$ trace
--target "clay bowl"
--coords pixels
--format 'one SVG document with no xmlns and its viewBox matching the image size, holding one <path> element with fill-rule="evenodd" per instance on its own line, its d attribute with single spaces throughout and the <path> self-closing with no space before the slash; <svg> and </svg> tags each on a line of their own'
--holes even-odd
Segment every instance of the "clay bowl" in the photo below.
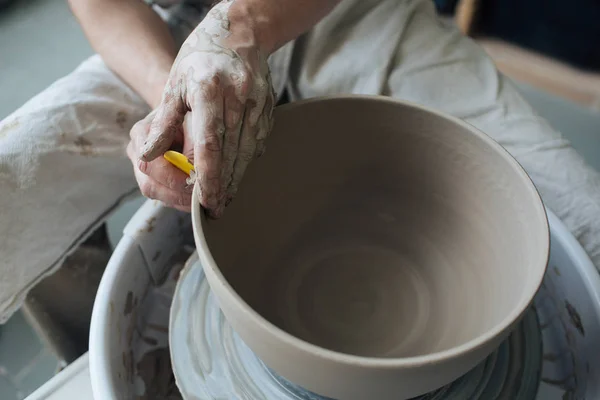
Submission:
<svg viewBox="0 0 600 400">
<path fill-rule="evenodd" d="M 496 348 L 524 313 L 541 283 L 549 254 L 549 233 L 545 210 L 535 187 L 519 164 L 499 145 L 470 125 L 432 110 L 388 98 L 351 96 L 308 100 L 279 107 L 266 154 L 251 165 L 238 194 L 220 221 L 208 220 L 197 203 L 192 210 L 196 246 L 209 284 L 226 318 L 237 333 L 268 367 L 288 380 L 318 394 L 337 399 L 403 399 L 429 392 L 465 374 Z"/>
</svg>

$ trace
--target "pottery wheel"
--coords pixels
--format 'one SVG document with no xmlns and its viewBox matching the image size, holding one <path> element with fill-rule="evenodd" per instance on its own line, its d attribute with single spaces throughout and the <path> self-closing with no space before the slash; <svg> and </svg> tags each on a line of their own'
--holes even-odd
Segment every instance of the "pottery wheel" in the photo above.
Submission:
<svg viewBox="0 0 600 400">
<path fill-rule="evenodd" d="M 331 400 L 306 391 L 278 376 L 267 368 L 240 339 L 227 322 L 211 293 L 199 261 L 195 255 L 182 272 L 171 311 L 171 356 L 173 360 L 175 377 L 184 398 L 208 400 L 217 399 L 256 399 Z M 533 307 L 526 314 L 523 320 L 507 340 L 483 362 L 464 376 L 449 385 L 417 398 L 422 400 L 511 399 L 531 400 L 536 398 L 540 380 L 542 357 L 542 339 L 537 315 Z"/>
</svg>

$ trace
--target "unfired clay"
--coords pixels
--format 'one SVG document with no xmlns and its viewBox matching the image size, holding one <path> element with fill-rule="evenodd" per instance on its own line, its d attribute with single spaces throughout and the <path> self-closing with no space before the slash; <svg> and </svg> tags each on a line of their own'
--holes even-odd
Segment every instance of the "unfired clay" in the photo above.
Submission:
<svg viewBox="0 0 600 400">
<path fill-rule="evenodd" d="M 214 400 L 218 399 L 237 400 L 247 399 L 256 400 L 333 400 L 308 391 L 286 380 L 267 368 L 241 340 L 223 316 L 209 288 L 200 263 L 194 254 L 183 270 L 174 296 L 169 329 L 170 347 L 177 384 L 185 400 Z M 510 336 L 498 349 L 465 375 L 450 384 L 412 400 L 480 400 L 501 399 L 534 400 L 539 385 L 542 356 L 540 328 L 535 310 L 530 308 L 523 320 Z"/>
<path fill-rule="evenodd" d="M 399 101 L 375 97 L 350 97 L 310 100 L 278 108 L 269 152 L 250 167 L 237 197 L 220 221 L 207 220 L 197 203 L 193 208 L 194 231 L 200 258 L 209 283 L 225 315 L 237 333 L 268 366 L 287 379 L 321 395 L 345 400 L 406 398 L 434 390 L 467 372 L 496 348 L 529 306 L 545 272 L 549 245 L 548 227 L 544 207 L 531 181 L 514 159 L 490 138 L 459 120 Z"/>
</svg>

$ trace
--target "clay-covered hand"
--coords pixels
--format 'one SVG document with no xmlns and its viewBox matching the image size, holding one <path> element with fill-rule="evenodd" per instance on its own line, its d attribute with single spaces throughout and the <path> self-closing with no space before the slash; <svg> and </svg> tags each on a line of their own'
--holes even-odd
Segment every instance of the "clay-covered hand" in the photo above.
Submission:
<svg viewBox="0 0 600 400">
<path fill-rule="evenodd" d="M 162 157 L 158 157 L 151 161 L 140 160 L 140 154 L 149 135 L 152 122 L 154 121 L 156 114 L 156 109 L 145 118 L 134 125 L 130 132 L 130 141 L 127 147 L 127 154 L 133 165 L 136 180 L 143 195 L 149 198 L 159 200 L 167 206 L 188 212 L 191 208 L 192 193 L 193 185 L 189 181 L 189 177 Z M 192 142 L 187 127 L 190 121 L 186 121 L 173 135 L 173 143 L 183 154 L 188 155 L 193 152 Z"/>
<path fill-rule="evenodd" d="M 193 144 L 183 143 L 194 151 L 186 155 L 194 162 L 196 182 L 199 186 L 200 202 L 212 217 L 222 216 L 225 205 L 234 197 L 249 162 L 264 152 L 264 142 L 272 127 L 272 115 L 275 98 L 270 78 L 266 52 L 261 49 L 250 21 L 245 27 L 243 20 L 229 24 L 228 11 L 233 1 L 227 0 L 215 6 L 184 43 L 174 63 L 160 104 L 152 120 L 147 141 L 141 150 L 140 159 L 147 162 L 154 160 L 172 147 L 177 138 L 182 136 L 182 125 L 187 113 L 190 120 L 190 134 L 183 140 L 191 140 Z"/>
</svg>

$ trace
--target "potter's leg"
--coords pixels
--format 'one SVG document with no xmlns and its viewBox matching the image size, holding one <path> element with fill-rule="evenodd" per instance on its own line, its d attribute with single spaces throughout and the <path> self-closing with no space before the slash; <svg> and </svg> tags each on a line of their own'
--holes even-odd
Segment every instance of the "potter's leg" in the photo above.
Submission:
<svg viewBox="0 0 600 400">
<path fill-rule="evenodd" d="M 384 94 L 408 100 L 442 110 L 466 120 L 497 140 L 521 163 L 533 179 L 547 206 L 561 218 L 585 248 L 597 267 L 600 268 L 600 173 L 590 168 L 564 138 L 537 115 L 520 96 L 508 80 L 499 74 L 491 61 L 480 47 L 453 28 L 444 26 L 436 16 L 433 3 L 429 0 L 384 1 L 348 0 L 297 44 L 289 92 L 297 98 L 336 93 L 352 93 Z"/>
<path fill-rule="evenodd" d="M 69 75 L 55 83 L 0 123 L 0 255 L 0 322 L 9 316 L 22 302 L 29 289 L 42 278 L 59 266 L 64 258 L 104 220 L 107 215 L 123 198 L 137 190 L 131 164 L 124 154 L 131 126 L 149 112 L 148 106 L 137 95 L 109 70 L 97 55 L 86 61 Z"/>
<path fill-rule="evenodd" d="M 454 29 L 442 26 L 437 19 L 432 4 L 423 3 L 407 22 L 405 34 L 395 58 L 387 89 L 393 95 L 444 110 L 462 118 L 491 136 L 508 150 L 525 168 L 538 188 L 546 205 L 558 215 L 585 248 L 596 266 L 600 269 L 600 173 L 586 164 L 583 159 L 560 134 L 551 128 L 545 120 L 538 116 L 522 98 L 509 80 L 499 73 L 486 53 L 470 39 L 464 37 Z"/>
</svg>

